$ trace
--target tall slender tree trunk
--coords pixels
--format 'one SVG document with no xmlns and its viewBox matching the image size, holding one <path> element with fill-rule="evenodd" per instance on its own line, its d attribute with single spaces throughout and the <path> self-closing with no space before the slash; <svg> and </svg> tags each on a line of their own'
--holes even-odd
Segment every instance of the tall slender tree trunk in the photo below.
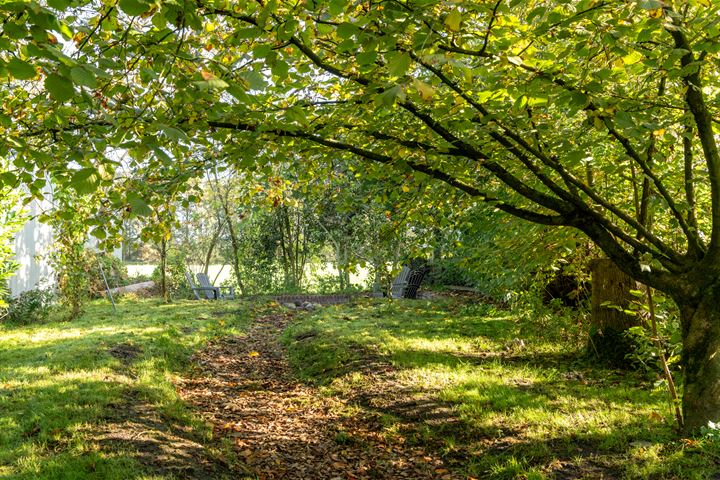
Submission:
<svg viewBox="0 0 720 480">
<path fill-rule="evenodd" d="M 231 240 L 231 244 L 233 249 L 232 262 L 233 269 L 240 293 L 244 294 L 245 290 L 242 278 L 240 267 L 239 254 L 240 248 L 239 241 L 233 220 L 230 216 L 229 208 L 227 206 L 225 202 L 223 202 L 223 208 L 226 215 L 226 219 Z"/>
<path fill-rule="evenodd" d="M 206 253 L 204 262 L 203 267 L 203 271 L 207 276 L 209 268 L 214 250 L 225 223 L 224 221 L 218 221 L 218 225 L 212 236 L 210 244 Z"/>
<path fill-rule="evenodd" d="M 245 294 L 245 289 L 242 278 L 239 259 L 240 245 L 239 241 L 229 206 L 229 197 L 230 185 L 223 186 L 215 173 L 215 185 L 228 228 L 231 240 L 231 245 L 233 249 L 232 262 L 233 270 L 241 295 Z"/>
<path fill-rule="evenodd" d="M 717 282 L 707 290 L 698 306 L 680 305 L 683 343 L 683 415 L 686 433 L 696 433 L 701 427 L 708 426 L 708 422 L 720 423 L 720 282 Z"/>
<path fill-rule="evenodd" d="M 169 296 L 167 286 L 167 240 L 163 239 L 160 246 L 160 292 L 162 297 L 165 302 L 169 302 Z"/>
<path fill-rule="evenodd" d="M 232 264 L 233 270 L 241 295 L 245 294 L 245 290 L 240 269 L 239 255 L 240 247 L 239 241 L 228 203 L 227 194 L 220 193 L 219 195 L 221 204 L 230 236 L 232 249 L 233 249 Z M 218 230 L 215 240 L 216 241 L 220 231 Z M 219 181 L 217 184 L 219 189 Z"/>
</svg>

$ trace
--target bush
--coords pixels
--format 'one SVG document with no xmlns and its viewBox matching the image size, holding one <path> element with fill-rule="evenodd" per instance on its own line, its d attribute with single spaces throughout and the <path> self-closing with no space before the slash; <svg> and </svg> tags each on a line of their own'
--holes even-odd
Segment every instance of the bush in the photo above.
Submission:
<svg viewBox="0 0 720 480">
<path fill-rule="evenodd" d="M 100 266 L 101 264 L 110 288 L 113 288 L 129 284 L 129 277 L 127 268 L 121 260 L 114 256 L 101 252 L 95 252 L 90 250 L 86 250 L 84 260 L 87 266 L 88 278 L 88 290 L 91 297 L 98 298 L 104 296 L 106 290 L 106 286 L 101 273 Z"/>
<path fill-rule="evenodd" d="M 44 322 L 48 318 L 55 295 L 54 291 L 50 289 L 34 289 L 22 293 L 16 297 L 9 299 L 6 313 L 3 319 L 9 323 L 19 324 L 23 325 Z"/>
<path fill-rule="evenodd" d="M 442 258 L 434 260 L 426 282 L 429 284 L 437 286 L 446 286 L 451 285 L 455 286 L 476 287 L 476 280 L 473 276 L 473 272 L 466 267 L 461 266 L 459 261 L 451 259 Z"/>
<path fill-rule="evenodd" d="M 170 248 L 167 253 L 166 268 L 166 287 L 169 296 L 177 298 L 191 298 L 191 292 L 184 273 L 188 270 L 187 263 L 187 255 L 176 248 Z M 160 265 L 154 269 L 151 279 L 159 286 L 161 282 L 161 276 Z"/>
</svg>

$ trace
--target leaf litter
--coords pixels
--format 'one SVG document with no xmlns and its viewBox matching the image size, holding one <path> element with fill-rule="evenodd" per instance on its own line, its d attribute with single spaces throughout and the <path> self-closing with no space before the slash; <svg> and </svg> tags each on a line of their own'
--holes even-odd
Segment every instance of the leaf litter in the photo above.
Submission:
<svg viewBox="0 0 720 480">
<path fill-rule="evenodd" d="M 293 318 L 293 312 L 267 314 L 256 318 L 246 335 L 214 340 L 194 356 L 196 371 L 192 377 L 179 379 L 177 385 L 180 396 L 211 424 L 216 437 L 231 439 L 238 456 L 258 479 L 329 479 L 333 480 L 396 479 L 431 479 L 454 480 L 468 477 L 454 472 L 454 465 L 448 464 L 436 450 L 407 442 L 401 434 L 391 435 L 384 429 L 379 411 L 362 406 L 371 403 L 378 407 L 392 399 L 397 402 L 406 393 L 379 377 L 388 374 L 381 372 L 373 389 L 372 399 L 365 397 L 359 404 L 356 396 L 324 396 L 317 388 L 297 382 L 278 337 Z"/>
</svg>

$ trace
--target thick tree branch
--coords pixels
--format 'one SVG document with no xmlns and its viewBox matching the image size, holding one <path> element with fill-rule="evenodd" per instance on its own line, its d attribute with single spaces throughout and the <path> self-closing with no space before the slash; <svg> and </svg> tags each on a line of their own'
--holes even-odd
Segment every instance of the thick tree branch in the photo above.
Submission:
<svg viewBox="0 0 720 480">
<path fill-rule="evenodd" d="M 526 220 L 547 225 L 564 225 L 567 219 L 562 215 L 549 215 L 535 212 L 512 205 L 490 195 L 438 169 L 409 160 L 403 160 L 414 170 L 420 172 L 445 183 L 483 201 L 491 204 L 500 210 Z M 238 122 L 230 122 L 212 121 L 207 124 L 212 127 L 243 131 L 272 134 L 281 137 L 298 138 L 303 139 L 334 149 L 349 152 L 366 159 L 392 166 L 396 161 L 388 156 L 349 144 L 324 138 L 318 135 L 305 132 L 276 129 L 259 130 L 255 125 Z"/>
<path fill-rule="evenodd" d="M 520 135 L 496 120 L 495 123 L 499 125 L 503 132 L 489 131 L 489 135 L 517 158 L 546 186 L 563 200 L 585 210 L 591 215 L 600 218 L 602 215 L 588 207 L 581 197 L 572 192 L 576 189 L 580 189 L 594 201 L 613 213 L 647 239 L 665 255 L 669 258 L 680 259 L 679 255 L 663 242 L 655 236 L 640 222 L 600 196 L 590 185 L 582 182 L 564 168 L 558 161 L 547 155 L 538 148 L 531 145 Z M 447 86 L 457 93 L 484 116 L 491 115 L 486 107 L 475 100 L 456 83 L 449 79 L 442 71 L 426 62 L 413 53 L 408 52 L 414 60 L 430 71 Z M 550 178 L 542 173 L 532 161 L 512 143 L 510 139 L 559 174 L 567 186 L 568 190 L 562 188 Z M 669 205 L 674 206 L 672 198 L 668 195 Z M 678 213 L 681 221 L 683 216 Z"/>
<path fill-rule="evenodd" d="M 685 36 L 682 25 L 678 23 L 675 14 L 671 13 L 669 17 L 672 23 L 671 27 L 667 27 L 667 31 L 674 40 L 676 48 L 687 51 L 681 58 L 680 61 L 683 68 L 689 72 L 682 77 L 686 88 L 685 100 L 694 119 L 707 166 L 711 197 L 711 208 L 712 230 L 709 251 L 710 262 L 715 262 L 720 254 L 720 157 L 712 126 L 712 119 L 702 94 L 702 83 L 699 72 L 700 66 L 696 61 L 692 48 Z"/>
</svg>

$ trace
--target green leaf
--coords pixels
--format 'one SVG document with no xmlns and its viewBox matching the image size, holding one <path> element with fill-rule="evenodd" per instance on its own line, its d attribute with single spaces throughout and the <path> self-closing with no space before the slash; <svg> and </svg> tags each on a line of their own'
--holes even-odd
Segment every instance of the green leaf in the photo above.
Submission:
<svg viewBox="0 0 720 480">
<path fill-rule="evenodd" d="M 221 79 L 217 78 L 213 78 L 208 80 L 200 81 L 195 82 L 195 85 L 201 90 L 206 91 L 204 90 L 221 89 L 219 90 L 225 89 L 229 86 L 228 83 Z"/>
<path fill-rule="evenodd" d="M 76 67 L 71 70 L 71 78 L 75 84 L 85 86 L 93 89 L 97 87 L 97 80 L 94 74 L 84 68 L 80 67 Z"/>
<path fill-rule="evenodd" d="M 272 66 L 271 70 L 273 74 L 281 79 L 287 78 L 289 70 L 289 66 L 284 60 L 279 60 Z"/>
<path fill-rule="evenodd" d="M 411 59 L 409 55 L 405 53 L 401 52 L 395 52 L 389 56 L 387 60 L 388 67 L 388 71 L 390 75 L 396 77 L 400 77 L 404 76 L 408 69 L 411 63 Z"/>
<path fill-rule="evenodd" d="M 94 192 L 100 184 L 100 178 L 98 172 L 94 167 L 87 167 L 79 170 L 73 174 L 69 185 L 79 194 L 89 194 Z"/>
<path fill-rule="evenodd" d="M 48 0 L 48 6 L 55 9 L 60 10 L 64 10 L 70 6 L 70 0 Z"/>
<path fill-rule="evenodd" d="M 189 141 L 189 138 L 185 132 L 179 129 L 162 124 L 158 125 L 158 126 L 167 137 L 172 140 L 179 141 Z"/>
<path fill-rule="evenodd" d="M 13 58 L 7 63 L 7 68 L 11 75 L 17 79 L 22 80 L 29 80 L 35 77 L 37 73 L 34 67 L 29 63 L 24 61 L 17 58 Z"/>
<path fill-rule="evenodd" d="M 356 59 L 360 65 L 369 65 L 374 63 L 377 58 L 377 52 L 373 51 L 368 52 L 362 52 L 357 54 Z"/>
<path fill-rule="evenodd" d="M 54 73 L 47 76 L 44 83 L 46 89 L 54 99 L 60 102 L 66 101 L 72 98 L 75 94 L 72 82 L 68 79 L 58 74 Z"/>
<path fill-rule="evenodd" d="M 139 0 L 119 0 L 119 6 L 121 10 L 130 16 L 137 16 L 142 14 L 149 10 L 149 5 Z"/>
<path fill-rule="evenodd" d="M 405 99 L 405 92 L 400 85 L 396 85 L 391 88 L 387 89 L 375 98 L 375 103 L 378 107 L 382 105 L 387 107 L 393 105 L 397 100 L 404 101 Z"/>
<path fill-rule="evenodd" d="M 631 128 L 635 126 L 632 117 L 626 112 L 622 111 L 618 111 L 615 115 L 615 122 L 618 127 L 623 128 Z"/>
<path fill-rule="evenodd" d="M 358 33 L 359 31 L 358 27 L 350 23 L 344 22 L 337 26 L 336 32 L 339 37 L 344 39 L 348 39 Z"/>
<path fill-rule="evenodd" d="M 4 172 L 0 173 L 0 186 L 12 186 L 12 187 L 16 186 L 17 181 L 17 177 L 14 173 L 10 172 Z"/>
<path fill-rule="evenodd" d="M 462 19 L 462 15 L 459 10 L 455 9 L 446 16 L 444 23 L 448 30 L 452 32 L 459 32 L 461 27 Z"/>
<path fill-rule="evenodd" d="M 126 197 L 128 205 L 130 206 L 132 214 L 138 216 L 148 216 L 152 214 L 152 210 L 149 206 L 144 199 L 134 192 L 128 192 Z"/>
<path fill-rule="evenodd" d="M 253 71 L 245 71 L 240 74 L 240 77 L 247 81 L 248 86 L 252 90 L 263 90 L 267 85 L 263 76 L 259 72 Z"/>
<path fill-rule="evenodd" d="M 331 16 L 335 16 L 340 14 L 346 9 L 346 4 L 345 0 L 330 0 L 328 8 L 328 12 Z"/>
</svg>

